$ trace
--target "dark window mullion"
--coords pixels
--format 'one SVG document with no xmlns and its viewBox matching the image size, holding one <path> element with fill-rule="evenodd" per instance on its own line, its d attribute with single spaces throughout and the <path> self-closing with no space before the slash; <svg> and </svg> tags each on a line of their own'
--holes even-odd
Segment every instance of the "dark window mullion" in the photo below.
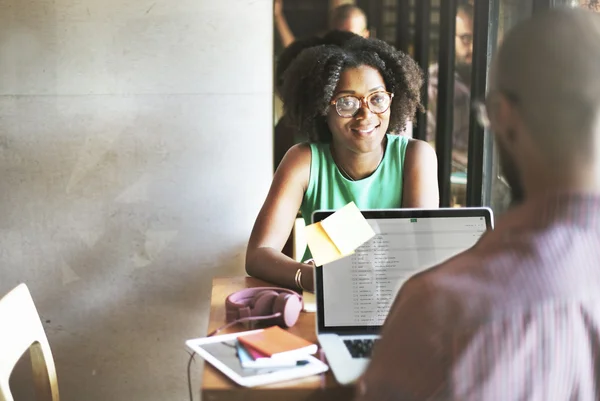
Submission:
<svg viewBox="0 0 600 401">
<path fill-rule="evenodd" d="M 409 0 L 396 0 L 396 48 L 408 54 L 410 43 L 410 4 Z"/>
<path fill-rule="evenodd" d="M 415 59 L 425 74 L 425 78 L 422 93 L 422 104 L 427 111 L 428 104 L 428 71 L 429 65 L 431 13 L 431 0 L 417 0 L 415 7 Z M 427 113 L 417 113 L 417 123 L 413 130 L 413 136 L 417 139 L 425 140 L 427 132 Z"/>
<path fill-rule="evenodd" d="M 383 0 L 371 0 L 367 2 L 369 11 L 368 16 L 370 22 L 371 28 L 371 32 L 373 36 L 379 39 L 383 39 L 384 26 L 383 21 L 383 11 L 384 9 Z"/>
<path fill-rule="evenodd" d="M 482 196 L 483 198 L 483 205 L 492 206 L 492 189 L 494 181 L 496 178 L 493 165 L 494 157 L 494 141 L 489 132 L 484 136 L 483 179 L 483 184 L 484 188 Z M 500 15 L 500 2 L 503 0 L 490 0 L 490 9 L 488 25 L 488 63 L 490 55 L 495 54 L 498 42 L 499 30 L 500 23 L 499 19 Z"/>
<path fill-rule="evenodd" d="M 455 55 L 455 32 L 457 4 L 455 0 L 442 0 L 440 10 L 440 40 L 439 57 L 437 113 L 436 130 L 436 149 L 438 160 L 438 181 L 440 196 L 440 207 L 450 207 L 451 184 L 450 180 L 453 142 L 453 122 Z"/>
<path fill-rule="evenodd" d="M 473 55 L 472 67 L 471 94 L 471 99 L 477 99 L 481 100 L 485 98 L 488 66 L 488 37 L 489 33 L 488 29 L 490 17 L 490 1 L 476 1 L 474 8 Z M 483 170 L 484 130 L 478 123 L 474 110 L 471 108 L 469 123 L 468 160 L 466 202 L 468 206 L 482 206 Z"/>
</svg>

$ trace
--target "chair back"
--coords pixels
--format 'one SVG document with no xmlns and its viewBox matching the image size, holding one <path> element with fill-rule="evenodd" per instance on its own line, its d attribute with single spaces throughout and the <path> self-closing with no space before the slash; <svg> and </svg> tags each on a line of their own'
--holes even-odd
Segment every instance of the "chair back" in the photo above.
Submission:
<svg viewBox="0 0 600 401">
<path fill-rule="evenodd" d="M 16 364 L 25 352 L 29 350 L 31 359 L 36 398 L 39 401 L 59 401 L 59 395 L 55 365 L 49 344 L 38 313 L 28 288 L 25 284 L 20 284 L 6 295 L 0 299 L 0 401 L 14 401 L 9 386 L 9 378 Z"/>
</svg>

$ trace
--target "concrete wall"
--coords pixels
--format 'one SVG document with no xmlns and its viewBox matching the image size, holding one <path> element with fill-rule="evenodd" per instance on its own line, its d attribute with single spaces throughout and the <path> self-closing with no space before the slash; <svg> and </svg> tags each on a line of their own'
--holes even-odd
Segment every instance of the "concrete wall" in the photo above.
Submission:
<svg viewBox="0 0 600 401">
<path fill-rule="evenodd" d="M 0 0 L 0 295 L 23 281 L 29 286 L 42 318 L 55 356 L 62 400 L 187 400 L 185 339 L 205 334 L 212 276 L 243 273 L 244 250 L 250 230 L 270 183 L 272 168 L 272 0 Z M 24 377 L 17 375 L 12 379 L 16 393 L 23 387 Z M 195 389 L 199 386 L 199 365 L 194 370 Z"/>
</svg>

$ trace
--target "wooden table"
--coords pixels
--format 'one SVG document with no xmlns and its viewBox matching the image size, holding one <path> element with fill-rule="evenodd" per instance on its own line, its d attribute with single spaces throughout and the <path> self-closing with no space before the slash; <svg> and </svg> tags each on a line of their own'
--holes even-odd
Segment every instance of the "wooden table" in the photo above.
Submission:
<svg viewBox="0 0 600 401">
<path fill-rule="evenodd" d="M 206 362 L 204 370 L 201 391 L 203 401 L 238 400 L 288 401 L 299 400 L 334 400 L 339 401 L 352 399 L 354 391 L 352 387 L 339 385 L 330 371 L 322 374 L 296 380 L 261 387 L 247 388 L 237 385 Z M 225 299 L 229 294 L 244 288 L 266 286 L 273 286 L 268 283 L 254 278 L 236 276 L 238 277 L 218 277 L 213 280 L 210 315 L 208 328 L 209 332 L 225 324 Z M 315 314 L 302 312 L 295 326 L 288 330 L 312 342 L 317 342 L 315 330 Z M 230 333 L 247 330 L 243 325 L 239 324 L 222 331 L 218 334 Z"/>
</svg>

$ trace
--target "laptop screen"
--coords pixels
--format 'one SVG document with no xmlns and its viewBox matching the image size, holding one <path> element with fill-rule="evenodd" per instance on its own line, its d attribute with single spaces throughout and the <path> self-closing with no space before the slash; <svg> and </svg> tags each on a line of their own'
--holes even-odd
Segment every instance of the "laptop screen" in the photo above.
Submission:
<svg viewBox="0 0 600 401">
<path fill-rule="evenodd" d="M 377 235 L 356 250 L 354 254 L 318 268 L 316 272 L 318 321 L 320 332 L 335 328 L 334 332 L 377 331 L 384 321 L 391 305 L 403 283 L 414 274 L 436 265 L 473 246 L 485 231 L 492 226 L 491 210 L 484 208 L 471 209 L 440 209 L 433 211 L 417 210 L 388 212 L 368 211 L 362 212 Z"/>
</svg>

